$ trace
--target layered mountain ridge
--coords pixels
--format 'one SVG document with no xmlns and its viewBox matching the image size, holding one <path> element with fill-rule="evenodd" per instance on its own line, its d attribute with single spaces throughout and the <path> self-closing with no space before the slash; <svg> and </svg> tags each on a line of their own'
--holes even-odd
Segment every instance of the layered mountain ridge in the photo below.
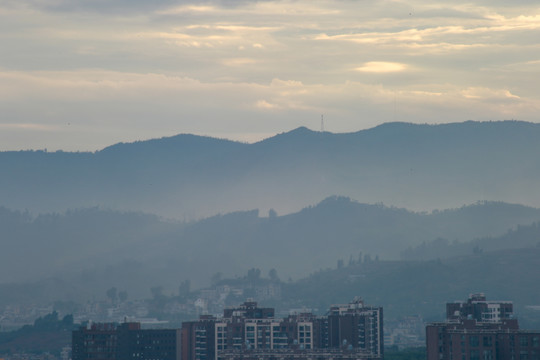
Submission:
<svg viewBox="0 0 540 360">
<path fill-rule="evenodd" d="M 353 133 L 335 134 L 299 128 L 252 144 L 185 134 L 167 138 L 116 144 L 94 153 L 48 153 L 40 151 L 0 152 L 0 159 L 3 175 L 0 179 L 0 196 L 3 206 L 36 213 L 97 206 L 125 211 L 144 211 L 172 218 L 192 220 L 227 212 L 257 208 L 264 212 L 272 208 L 281 214 L 293 212 L 331 195 L 348 196 L 366 203 L 379 203 L 421 211 L 457 207 L 480 200 L 502 201 L 538 207 L 540 203 L 537 186 L 540 175 L 540 125 L 515 121 L 493 122 L 469 122 L 438 125 L 417 125 L 405 123 L 387 123 L 374 128 Z"/>
</svg>

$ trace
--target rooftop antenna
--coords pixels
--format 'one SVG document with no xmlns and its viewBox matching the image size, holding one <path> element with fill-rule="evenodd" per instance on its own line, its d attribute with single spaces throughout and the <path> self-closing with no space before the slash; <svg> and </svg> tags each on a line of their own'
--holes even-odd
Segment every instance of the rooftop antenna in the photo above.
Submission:
<svg viewBox="0 0 540 360">
<path fill-rule="evenodd" d="M 324 118 L 322 113 L 321 115 L 321 130 L 319 131 L 323 132 L 325 131 L 324 128 Z"/>
</svg>

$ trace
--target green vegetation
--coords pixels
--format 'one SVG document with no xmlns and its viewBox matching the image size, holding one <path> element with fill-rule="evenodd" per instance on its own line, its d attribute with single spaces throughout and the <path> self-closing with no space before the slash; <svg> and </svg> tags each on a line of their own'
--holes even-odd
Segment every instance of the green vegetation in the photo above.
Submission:
<svg viewBox="0 0 540 360">
<path fill-rule="evenodd" d="M 384 359 L 387 360 L 426 360 L 426 350 L 424 347 L 418 348 L 409 348 L 400 350 L 396 348 L 391 347 L 389 348 L 385 348 Z"/>
<path fill-rule="evenodd" d="M 409 315 L 420 315 L 427 321 L 443 321 L 446 302 L 463 298 L 473 292 L 484 292 L 492 299 L 512 300 L 516 306 L 515 311 L 518 317 L 527 310 L 526 306 L 540 304 L 540 293 L 537 285 L 540 280 L 540 273 L 529 269 L 540 269 L 540 248 L 536 248 L 503 250 L 447 259 L 428 261 L 370 261 L 356 262 L 340 268 L 321 270 L 304 279 L 291 284 L 284 284 L 282 294 L 285 308 L 303 305 L 324 311 L 330 304 L 346 302 L 355 296 L 363 296 L 368 304 L 383 305 L 385 319 L 393 319 Z M 540 317 L 540 312 L 526 311 L 533 325 L 533 316 Z M 525 329 L 528 325 L 528 321 L 519 319 Z"/>
<path fill-rule="evenodd" d="M 7 354 L 18 352 L 33 353 L 40 353 L 47 352 L 55 354 L 59 354 L 62 348 L 71 343 L 71 332 L 74 328 L 73 319 L 73 315 L 67 315 L 60 319 L 58 317 L 58 313 L 55 311 L 50 314 L 35 320 L 33 325 L 27 325 L 15 331 L 0 333 L 0 353 Z"/>
<path fill-rule="evenodd" d="M 162 286 L 165 294 L 176 293 L 181 282 L 189 279 L 192 289 L 219 281 L 219 273 L 222 279 L 245 273 L 250 268 L 259 268 L 264 275 L 275 267 L 282 279 L 298 279 L 320 269 L 334 268 L 337 261 L 342 268 L 359 261 L 397 260 L 409 247 L 407 260 L 431 260 L 450 256 L 473 254 L 475 248 L 484 252 L 504 247 L 525 247 L 536 246 L 540 232 L 538 224 L 530 226 L 540 219 L 540 209 L 497 202 L 485 202 L 429 214 L 375 204 L 362 204 L 345 197 L 333 196 L 293 214 L 260 218 L 258 210 L 224 214 L 190 223 L 168 222 L 155 216 L 138 213 L 124 213 L 96 208 L 76 210 L 60 214 L 40 215 L 34 218 L 25 213 L 0 208 L 0 227 L 4 244 L 0 257 L 0 289 L 2 293 L 0 304 L 22 303 L 37 298 L 40 302 L 69 301 L 82 302 L 110 290 L 109 297 L 113 302 L 128 294 L 130 299 L 147 298 L 149 288 Z M 17 281 L 37 277 L 41 279 L 56 276 L 40 283 L 21 285 Z M 418 256 L 421 243 L 442 245 L 438 247 L 423 245 L 425 251 Z M 450 246 L 460 251 L 449 251 Z M 505 239 L 497 237 L 507 233 Z"/>
</svg>

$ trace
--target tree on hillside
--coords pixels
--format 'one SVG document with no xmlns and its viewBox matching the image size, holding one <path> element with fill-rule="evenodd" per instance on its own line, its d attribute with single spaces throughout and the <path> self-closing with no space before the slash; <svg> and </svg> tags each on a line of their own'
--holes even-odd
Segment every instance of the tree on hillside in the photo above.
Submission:
<svg viewBox="0 0 540 360">
<path fill-rule="evenodd" d="M 178 296 L 181 298 L 185 298 L 189 296 L 191 283 L 189 279 L 185 279 L 187 280 L 182 281 L 178 289 Z"/>
<path fill-rule="evenodd" d="M 280 281 L 279 277 L 275 268 L 273 268 L 269 271 L 268 275 L 271 281 L 274 282 L 278 282 Z"/>
<path fill-rule="evenodd" d="M 215 286 L 222 280 L 223 276 L 222 272 L 216 272 L 211 278 L 211 283 L 214 287 Z"/>
<path fill-rule="evenodd" d="M 66 315 L 60 320 L 57 311 L 53 312 L 35 320 L 33 325 L 26 325 L 17 330 L 9 332 L 0 332 L 0 353 L 8 353 L 24 349 L 25 351 L 37 353 L 48 352 L 59 354 L 61 349 L 71 340 L 71 332 L 74 328 L 73 319 L 73 315 Z"/>
<path fill-rule="evenodd" d="M 128 297 L 127 291 L 123 290 L 125 291 L 121 291 L 118 293 L 118 297 L 120 301 L 121 303 L 122 301 L 122 303 L 126 301 Z"/>
<path fill-rule="evenodd" d="M 161 300 L 166 297 L 165 296 L 163 293 L 163 287 L 161 286 L 155 286 L 150 289 L 152 296 L 153 300 Z"/>
<path fill-rule="evenodd" d="M 253 283 L 255 283 L 259 281 L 260 280 L 261 270 L 257 268 L 251 268 L 253 269 L 249 269 L 247 275 L 247 280 Z"/>
<path fill-rule="evenodd" d="M 115 287 L 110 287 L 106 292 L 106 294 L 109 299 L 113 304 L 116 303 L 117 297 L 117 288 Z"/>
</svg>

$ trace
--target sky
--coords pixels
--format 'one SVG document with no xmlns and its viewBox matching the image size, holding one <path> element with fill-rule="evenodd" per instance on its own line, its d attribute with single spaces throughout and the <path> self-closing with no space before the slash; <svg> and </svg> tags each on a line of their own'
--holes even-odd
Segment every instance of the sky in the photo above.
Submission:
<svg viewBox="0 0 540 360">
<path fill-rule="evenodd" d="M 302 126 L 321 131 L 321 114 L 324 118 L 324 130 L 332 132 L 353 132 L 393 121 L 433 124 L 471 120 L 483 121 L 516 119 L 540 123 L 540 2 L 520 0 L 449 1 L 399 0 L 312 0 L 282 1 L 218 0 L 201 1 L 177 0 L 0 0 L 0 150 L 40 149 L 74 151 L 95 151 L 112 144 L 189 133 L 252 142 Z"/>
</svg>

